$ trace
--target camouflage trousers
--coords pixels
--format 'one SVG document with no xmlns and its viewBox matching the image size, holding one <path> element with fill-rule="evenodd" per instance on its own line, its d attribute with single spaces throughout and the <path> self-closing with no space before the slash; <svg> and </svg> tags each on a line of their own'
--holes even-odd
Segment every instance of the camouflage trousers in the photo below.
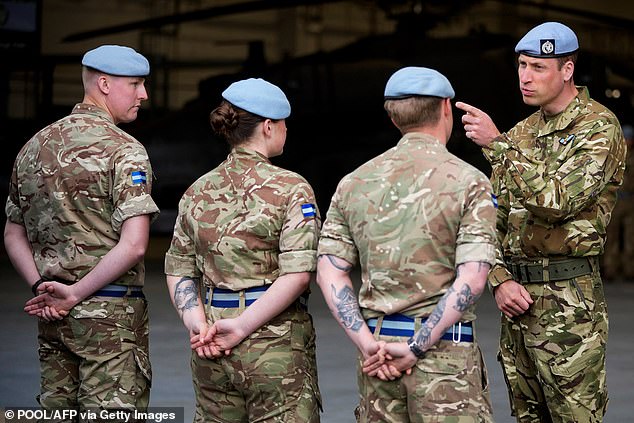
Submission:
<svg viewBox="0 0 634 423">
<path fill-rule="evenodd" d="M 457 343 L 447 340 L 440 340 L 438 344 L 427 351 L 424 358 L 418 360 L 411 374 L 392 381 L 383 381 L 375 377 L 368 376 L 361 371 L 362 357 L 358 359 L 358 381 L 360 402 L 355 412 L 358 421 L 363 423 L 374 422 L 402 423 L 431 422 L 462 423 L 493 422 L 487 371 L 480 349 L 476 342 L 463 342 Z M 389 342 L 405 342 L 408 338 L 380 335 L 379 339 Z"/>
<path fill-rule="evenodd" d="M 151 376 L 149 357 L 147 304 L 144 298 L 117 298 L 93 297 L 75 306 L 64 320 L 52 322 L 39 321 L 39 353 L 41 372 L 41 392 L 37 399 L 44 409 L 135 409 L 144 410 L 148 407 Z"/>
<path fill-rule="evenodd" d="M 317 378 L 315 332 L 310 314 L 293 305 L 252 334 L 232 350 L 229 356 L 213 360 L 201 359 L 193 352 L 191 363 L 196 401 L 195 422 L 303 422 L 318 423 L 320 419 L 321 398 Z"/>
<path fill-rule="evenodd" d="M 500 347 L 498 358 L 501 362 L 510 396 L 512 410 L 518 422 L 572 422 L 576 423 L 601 422 L 607 407 L 608 398 L 606 385 L 605 352 L 608 335 L 608 318 L 602 283 L 597 268 L 593 274 L 564 281 L 524 284 L 534 301 L 527 313 L 511 320 L 502 315 Z"/>
</svg>

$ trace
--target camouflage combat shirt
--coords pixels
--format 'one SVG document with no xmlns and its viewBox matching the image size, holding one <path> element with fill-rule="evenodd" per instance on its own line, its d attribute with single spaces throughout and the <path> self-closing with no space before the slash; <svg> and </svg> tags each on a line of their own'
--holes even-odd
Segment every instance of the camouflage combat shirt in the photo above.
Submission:
<svg viewBox="0 0 634 423">
<path fill-rule="evenodd" d="M 77 104 L 71 114 L 44 128 L 26 143 L 17 156 L 11 178 L 6 208 L 7 220 L 24 226 L 33 251 L 34 260 L 40 275 L 56 280 L 77 281 L 94 268 L 99 262 L 119 241 L 121 226 L 126 219 L 139 215 L 151 214 L 154 218 L 159 211 L 151 197 L 152 171 L 146 150 L 139 142 L 116 126 L 108 113 L 91 104 Z M 125 285 L 143 286 L 144 267 L 141 261 L 114 283 Z"/>
<path fill-rule="evenodd" d="M 496 264 L 489 275 L 490 285 L 495 286 L 513 277 L 504 264 L 504 259 L 516 258 L 567 257 L 596 256 L 603 252 L 606 230 L 616 200 L 617 190 L 623 179 L 626 150 L 624 139 L 618 120 L 607 108 L 590 98 L 586 87 L 577 87 L 580 93 L 560 114 L 547 118 L 540 109 L 508 132 L 497 137 L 484 152 L 492 167 L 492 183 L 498 203 L 497 222 L 499 246 L 496 256 Z"/>
<path fill-rule="evenodd" d="M 403 313 L 416 317 L 429 315 L 441 297 L 454 281 L 456 265 L 467 262 L 481 262 L 494 263 L 495 245 L 495 213 L 490 182 L 483 173 L 451 154 L 437 139 L 423 133 L 407 133 L 396 146 L 366 163 L 342 179 L 331 202 L 320 238 L 319 253 L 337 256 L 353 264 L 360 262 L 362 283 L 359 294 L 359 303 L 365 318 L 383 314 Z M 463 315 L 465 320 L 475 319 L 472 308 Z"/>
<path fill-rule="evenodd" d="M 316 270 L 316 252 L 319 234 L 320 218 L 312 188 L 304 178 L 295 173 L 275 166 L 264 156 L 254 151 L 239 147 L 234 148 L 223 163 L 197 180 L 184 194 L 179 204 L 179 211 L 171 245 L 165 260 L 165 273 L 174 276 L 202 277 L 205 285 L 234 290 L 239 290 L 273 283 L 278 277 L 288 273 L 309 272 Z"/>
</svg>

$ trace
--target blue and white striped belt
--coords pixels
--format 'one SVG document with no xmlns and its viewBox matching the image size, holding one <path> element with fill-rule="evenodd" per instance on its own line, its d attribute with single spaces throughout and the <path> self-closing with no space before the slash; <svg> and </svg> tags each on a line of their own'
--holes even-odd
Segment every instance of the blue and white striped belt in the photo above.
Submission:
<svg viewBox="0 0 634 423">
<path fill-rule="evenodd" d="M 227 289 L 206 287 L 204 303 L 209 304 L 209 297 L 211 292 L 211 306 L 223 308 L 236 308 L 240 307 L 240 297 L 242 292 L 244 293 L 245 303 L 245 307 L 250 305 L 263 295 L 263 293 L 272 285 L 265 285 L 248 288 L 240 291 L 234 291 Z M 308 293 L 304 292 L 298 299 L 300 306 L 307 308 L 308 297 Z"/>
<path fill-rule="evenodd" d="M 128 286 L 120 285 L 110 284 L 103 287 L 99 290 L 92 294 L 93 296 L 112 297 L 119 297 L 142 298 L 146 298 L 143 292 L 141 286 Z"/>
<path fill-rule="evenodd" d="M 405 315 L 398 313 L 397 314 L 387 315 L 383 316 L 382 323 L 380 329 L 380 335 L 410 337 L 414 335 L 415 331 L 415 319 Z M 472 322 L 458 322 L 448 329 L 440 339 L 449 340 L 455 342 L 473 342 L 473 327 Z M 372 333 L 374 333 L 378 324 L 379 318 L 371 318 L 366 321 Z M 423 324 L 427 319 L 420 320 Z"/>
</svg>

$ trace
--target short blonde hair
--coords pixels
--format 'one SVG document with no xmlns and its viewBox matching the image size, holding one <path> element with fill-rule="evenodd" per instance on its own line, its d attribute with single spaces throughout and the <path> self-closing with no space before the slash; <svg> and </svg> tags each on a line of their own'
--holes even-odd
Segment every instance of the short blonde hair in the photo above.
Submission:
<svg viewBox="0 0 634 423">
<path fill-rule="evenodd" d="M 414 96 L 401 99 L 389 99 L 384 101 L 384 108 L 397 127 L 402 131 L 406 131 L 411 128 L 436 124 L 440 118 L 440 105 L 444 99 L 438 97 L 424 96 Z"/>
</svg>

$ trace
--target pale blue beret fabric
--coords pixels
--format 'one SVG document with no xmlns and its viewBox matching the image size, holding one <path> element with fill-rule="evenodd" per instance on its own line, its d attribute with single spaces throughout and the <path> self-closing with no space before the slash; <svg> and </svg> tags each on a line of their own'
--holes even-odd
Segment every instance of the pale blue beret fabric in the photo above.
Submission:
<svg viewBox="0 0 634 423">
<path fill-rule="evenodd" d="M 547 22 L 537 26 L 529 31 L 518 43 L 515 48 L 515 52 L 533 57 L 551 58 L 565 56 L 575 52 L 579 49 L 579 45 L 577 37 L 573 31 L 568 27 L 558 22 Z"/>
<path fill-rule="evenodd" d="M 437 71 L 432 69 L 421 67 L 405 67 L 395 72 L 389 79 L 385 87 L 384 96 L 387 99 L 396 99 L 414 96 L 431 96 L 443 98 L 454 98 L 455 93 L 450 83 L 446 77 Z"/>
<path fill-rule="evenodd" d="M 235 106 L 254 114 L 265 118 L 277 120 L 284 119 L 290 115 L 291 111 L 290 103 L 282 90 L 278 87 L 260 78 L 252 78 L 232 83 L 222 94 L 223 98 Z"/>
<path fill-rule="evenodd" d="M 133 77 L 150 75 L 150 66 L 148 60 L 142 55 L 130 47 L 115 45 L 103 45 L 85 53 L 82 60 L 82 65 L 92 68 L 104 73 L 117 76 L 128 76 Z"/>
</svg>

